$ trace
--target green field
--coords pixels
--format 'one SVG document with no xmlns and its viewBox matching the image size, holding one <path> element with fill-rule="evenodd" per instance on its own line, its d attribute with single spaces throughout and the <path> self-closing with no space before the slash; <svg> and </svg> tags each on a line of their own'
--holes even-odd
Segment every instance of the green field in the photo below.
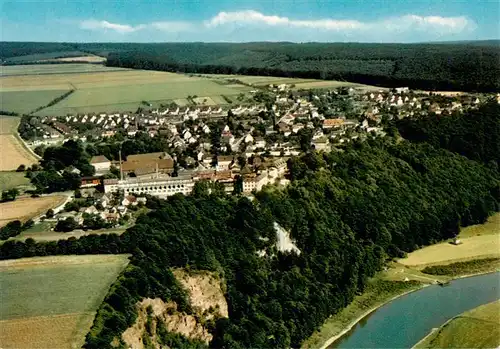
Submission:
<svg viewBox="0 0 500 349">
<path fill-rule="evenodd" d="M 26 175 L 22 172 L 0 171 L 0 191 L 2 191 L 18 187 L 29 187 L 30 183 L 29 179 L 24 176 Z"/>
<path fill-rule="evenodd" d="M 197 78 L 189 78 L 184 80 L 171 82 L 157 83 L 139 83 L 132 85 L 111 86 L 99 87 L 97 82 L 95 88 L 81 89 L 76 90 L 73 94 L 59 103 L 53 106 L 40 111 L 37 115 L 64 115 L 70 113 L 78 113 L 94 111 L 120 112 L 125 111 L 135 111 L 143 100 L 151 103 L 155 106 L 161 103 L 165 104 L 175 99 L 182 99 L 190 95 L 197 95 L 201 101 L 205 98 L 209 99 L 211 96 L 226 95 L 235 95 L 248 92 L 249 88 L 245 86 L 241 86 L 230 88 L 216 83 L 207 79 Z"/>
<path fill-rule="evenodd" d="M 25 91 L 0 91 L 0 110 L 12 112 L 16 112 L 20 114 L 26 114 L 31 112 L 38 107 L 46 105 L 51 101 L 68 91 L 59 89 L 57 90 Z"/>
<path fill-rule="evenodd" d="M 416 345 L 415 348 L 497 348 L 500 344 L 500 301 L 496 301 L 491 303 L 481 306 L 455 317 L 442 326 Z"/>
<path fill-rule="evenodd" d="M 25 65 L 3 66 L 0 67 L 0 76 L 8 76 L 31 75 L 60 74 L 80 73 L 95 72 L 103 72 L 127 70 L 127 69 L 115 67 L 108 67 L 98 64 L 88 64 L 73 63 L 69 64 L 55 64 Z"/>
<path fill-rule="evenodd" d="M 204 74 L 201 76 L 208 78 L 215 79 L 219 81 L 225 81 L 229 83 L 232 79 L 241 81 L 242 82 L 257 87 L 266 87 L 269 85 L 281 85 L 279 84 L 295 85 L 294 89 L 332 88 L 336 88 L 344 86 L 351 87 L 356 87 L 366 89 L 385 89 L 379 87 L 347 82 L 331 80 L 301 79 L 303 78 L 291 78 L 267 76 L 256 76 L 213 74 L 215 75 L 208 74 Z"/>
<path fill-rule="evenodd" d="M 101 112 L 133 112 L 142 105 L 141 101 L 146 101 L 156 107 L 176 101 L 188 104 L 187 96 L 191 96 L 197 104 L 213 105 L 218 104 L 227 104 L 226 100 L 220 96 L 234 96 L 248 93 L 252 88 L 241 84 L 222 84 L 214 80 L 203 77 L 192 77 L 182 74 L 163 72 L 110 68 L 101 65 L 91 64 L 62 64 L 52 65 L 4 66 L 0 78 L 0 97 L 2 101 L 2 110 L 27 113 L 47 103 L 71 89 L 76 90 L 73 94 L 53 106 L 39 111 L 36 115 L 62 115 L 78 113 Z"/>
<path fill-rule="evenodd" d="M 56 223 L 46 222 L 41 222 L 36 224 L 32 227 L 22 232 L 18 235 L 11 239 L 23 241 L 29 238 L 39 241 L 53 241 L 64 240 L 68 239 L 72 237 L 77 238 L 88 235 L 115 234 L 121 235 L 130 225 L 125 226 L 117 228 L 84 231 L 82 230 L 77 230 L 66 233 L 52 231 Z"/>
<path fill-rule="evenodd" d="M 97 308 L 104 298 L 110 286 L 128 263 L 128 257 L 124 255 L 86 255 L 82 256 L 65 256 L 26 258 L 15 260 L 0 261 L 0 282 L 2 293 L 2 302 L 0 302 L 0 348 L 79 348 L 83 343 L 84 337 L 91 325 Z"/>
</svg>

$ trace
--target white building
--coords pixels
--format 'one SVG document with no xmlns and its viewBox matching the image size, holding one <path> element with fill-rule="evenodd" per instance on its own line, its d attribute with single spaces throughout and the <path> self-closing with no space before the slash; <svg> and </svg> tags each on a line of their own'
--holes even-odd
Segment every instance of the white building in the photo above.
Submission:
<svg viewBox="0 0 500 349">
<path fill-rule="evenodd" d="M 90 164 L 95 168 L 96 173 L 105 173 L 109 171 L 111 166 L 111 161 L 101 154 L 100 156 L 95 156 L 90 160 Z"/>
<path fill-rule="evenodd" d="M 109 179 L 104 181 L 104 191 L 107 193 L 123 190 L 126 196 L 130 195 L 147 194 L 164 198 L 179 193 L 186 195 L 190 194 L 194 186 L 194 180 L 189 176 L 180 176 L 178 177 L 160 177 L 148 179 L 136 178 L 131 178 L 124 180 Z"/>
</svg>

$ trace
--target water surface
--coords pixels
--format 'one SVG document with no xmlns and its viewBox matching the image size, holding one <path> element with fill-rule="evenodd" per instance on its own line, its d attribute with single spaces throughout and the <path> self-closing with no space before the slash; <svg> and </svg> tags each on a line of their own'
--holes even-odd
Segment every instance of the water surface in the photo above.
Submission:
<svg viewBox="0 0 500 349">
<path fill-rule="evenodd" d="M 361 321 L 348 333 L 328 348 L 410 348 L 430 332 L 432 328 L 439 327 L 449 319 L 466 311 L 487 303 L 500 299 L 500 272 L 487 274 L 455 280 L 446 286 L 433 285 L 401 297 L 383 306 Z"/>
</svg>

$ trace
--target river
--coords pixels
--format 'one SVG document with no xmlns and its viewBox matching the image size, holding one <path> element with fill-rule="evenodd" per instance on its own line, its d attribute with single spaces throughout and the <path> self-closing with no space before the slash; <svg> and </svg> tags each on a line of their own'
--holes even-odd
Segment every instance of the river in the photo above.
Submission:
<svg viewBox="0 0 500 349">
<path fill-rule="evenodd" d="M 433 285 L 403 296 L 381 307 L 362 320 L 341 338 L 332 344 L 329 348 L 410 348 L 430 332 L 434 328 L 439 327 L 449 319 L 466 311 L 487 303 L 500 299 L 500 272 L 453 280 L 448 286 Z"/>
</svg>

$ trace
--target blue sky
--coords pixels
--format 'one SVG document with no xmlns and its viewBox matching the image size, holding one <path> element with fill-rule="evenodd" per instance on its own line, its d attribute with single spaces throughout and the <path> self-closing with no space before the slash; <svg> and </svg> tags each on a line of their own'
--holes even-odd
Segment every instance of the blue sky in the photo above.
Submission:
<svg viewBox="0 0 500 349">
<path fill-rule="evenodd" d="M 500 0 L 380 0 L 376 1 L 358 0 L 256 0 L 252 1 L 240 0 L 155 0 L 122 0 L 78 1 L 70 0 L 34 1 L 18 0 L 12 1 L 0 0 L 1 8 L 0 18 L 1 22 L 0 39 L 11 41 L 127 42 L 158 42 L 201 41 L 210 42 L 275 41 L 366 42 L 411 42 L 457 40 L 500 39 Z"/>
</svg>

